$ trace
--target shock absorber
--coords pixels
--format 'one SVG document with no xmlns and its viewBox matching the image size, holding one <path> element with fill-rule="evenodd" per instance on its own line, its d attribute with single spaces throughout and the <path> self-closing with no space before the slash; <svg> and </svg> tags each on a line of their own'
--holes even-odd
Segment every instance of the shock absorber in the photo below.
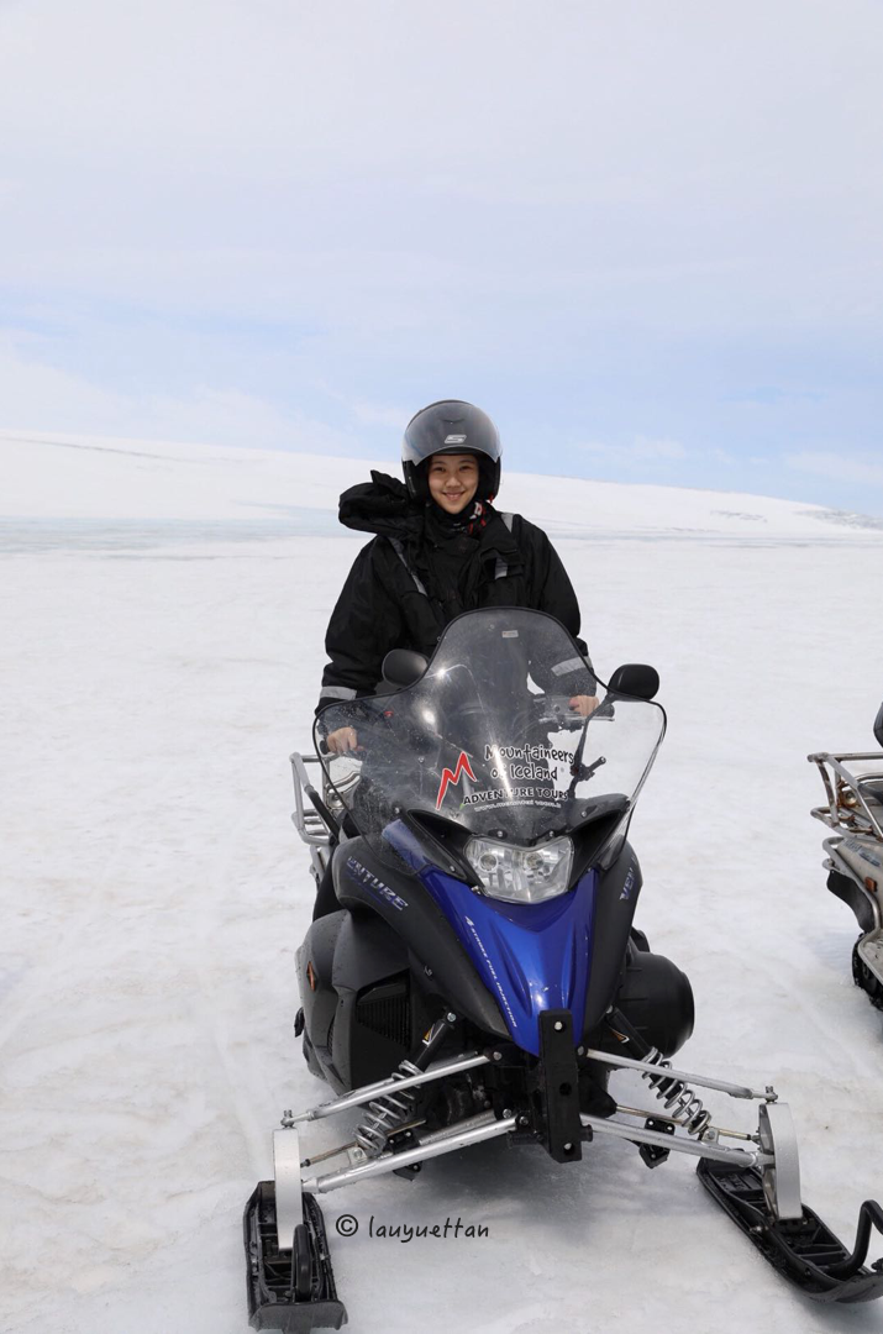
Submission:
<svg viewBox="0 0 883 1334">
<path fill-rule="evenodd" d="M 417 1088 L 393 1090 L 371 1101 L 355 1133 L 355 1141 L 369 1157 L 376 1157 L 384 1150 L 390 1135 L 412 1118 L 417 1098 Z M 424 1037 L 422 1049 L 414 1061 L 404 1059 L 390 1077 L 399 1080 L 421 1073 L 428 1065 L 449 1032 L 457 1022 L 457 1016 L 450 1011 L 436 1022 Z"/>
<path fill-rule="evenodd" d="M 700 1098 L 683 1082 L 661 1074 L 651 1074 L 645 1071 L 642 1076 L 650 1085 L 657 1097 L 663 1102 L 669 1118 L 699 1140 L 705 1139 L 712 1116 L 705 1108 Z M 642 1059 L 663 1071 L 670 1066 L 670 1062 L 664 1059 L 657 1048 L 651 1047 Z"/>
<path fill-rule="evenodd" d="M 659 1075 L 642 1071 L 642 1078 L 647 1081 L 658 1098 L 664 1103 L 670 1120 L 699 1140 L 714 1137 L 714 1131 L 709 1129 L 712 1116 L 705 1108 L 700 1098 L 685 1083 L 663 1073 L 671 1065 L 658 1048 L 649 1044 L 621 1011 L 612 1007 L 608 1012 L 608 1020 L 612 1034 L 621 1042 L 628 1043 L 637 1058 L 660 1069 Z"/>
<path fill-rule="evenodd" d="M 369 1157 L 375 1157 L 382 1153 L 391 1132 L 410 1121 L 416 1100 L 416 1089 L 411 1088 L 399 1091 L 392 1091 L 370 1102 L 355 1135 L 356 1142 Z M 420 1067 L 409 1060 L 403 1060 L 391 1077 L 400 1080 L 420 1073 Z"/>
</svg>

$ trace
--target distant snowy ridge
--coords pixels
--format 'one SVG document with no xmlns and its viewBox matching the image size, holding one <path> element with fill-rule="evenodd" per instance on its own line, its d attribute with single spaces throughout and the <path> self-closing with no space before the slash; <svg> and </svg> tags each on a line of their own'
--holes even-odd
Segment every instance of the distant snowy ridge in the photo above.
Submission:
<svg viewBox="0 0 883 1334">
<path fill-rule="evenodd" d="M 198 522 L 282 521 L 306 510 L 335 512 L 340 491 L 369 477 L 371 467 L 397 474 L 399 466 L 394 458 L 376 462 L 281 451 L 0 431 L 0 458 L 4 482 L 0 506 L 1 520 L 172 520 Z M 754 495 L 504 472 L 499 507 L 522 512 L 557 536 L 613 536 L 730 537 L 738 540 L 803 539 L 832 540 L 881 537 L 883 520 L 807 504 Z"/>
</svg>

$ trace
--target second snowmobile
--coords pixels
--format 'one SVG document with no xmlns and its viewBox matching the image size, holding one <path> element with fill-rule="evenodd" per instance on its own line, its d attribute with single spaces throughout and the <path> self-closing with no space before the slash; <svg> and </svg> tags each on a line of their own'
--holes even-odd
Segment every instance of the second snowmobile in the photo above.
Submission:
<svg viewBox="0 0 883 1334">
<path fill-rule="evenodd" d="M 316 722 L 316 760 L 293 755 L 298 829 L 309 846 L 317 879 L 331 865 L 338 906 L 312 923 L 297 957 L 302 1006 L 296 1024 L 310 1069 L 336 1096 L 304 1111 L 286 1111 L 274 1138 L 275 1176 L 260 1183 L 246 1206 L 244 1223 L 250 1325 L 295 1334 L 320 1326 L 339 1328 L 347 1316 L 337 1296 L 319 1197 L 387 1173 L 412 1176 L 431 1158 L 499 1137 L 541 1148 L 562 1167 L 579 1162 L 594 1140 L 612 1137 L 636 1147 L 649 1168 L 675 1152 L 693 1156 L 703 1185 L 770 1263 L 808 1296 L 826 1302 L 860 1302 L 883 1296 L 882 1264 L 865 1267 L 872 1231 L 883 1230 L 883 1212 L 874 1201 L 862 1205 L 856 1244 L 850 1252 L 801 1200 L 797 1142 L 789 1112 L 770 1085 L 758 1089 L 687 1071 L 671 1060 L 693 1032 L 693 996 L 689 981 L 675 964 L 653 951 L 633 923 L 642 873 L 627 836 L 635 805 L 666 731 L 655 670 L 641 665 L 617 669 L 594 713 L 575 717 L 560 682 L 577 695 L 593 696 L 596 685 L 571 636 L 553 617 L 524 609 L 496 608 L 466 613 L 448 625 L 430 662 L 397 651 L 384 666 L 391 693 L 331 704 Z M 300 1139 L 308 1123 L 353 1111 L 358 1124 L 337 1149 L 310 1157 Z M 696 1090 L 710 1090 L 756 1106 L 755 1119 L 745 1130 L 725 1129 L 714 1118 Z M 647 1085 L 649 1108 L 622 1104 L 608 1088 L 612 1071 L 638 1071 Z M 328 755 L 323 737 L 349 728 L 354 748 L 346 755 Z M 322 791 L 309 779 L 309 764 L 321 765 Z"/>
<path fill-rule="evenodd" d="M 806 757 L 818 766 L 825 789 L 826 803 L 813 809 L 811 814 L 834 831 L 824 842 L 828 889 L 853 910 L 862 932 L 853 947 L 852 962 L 853 978 L 857 986 L 864 990 L 875 1007 L 883 1011 L 883 752 L 818 753 Z M 874 738 L 883 748 L 883 708 L 881 704 L 874 725 Z"/>
</svg>

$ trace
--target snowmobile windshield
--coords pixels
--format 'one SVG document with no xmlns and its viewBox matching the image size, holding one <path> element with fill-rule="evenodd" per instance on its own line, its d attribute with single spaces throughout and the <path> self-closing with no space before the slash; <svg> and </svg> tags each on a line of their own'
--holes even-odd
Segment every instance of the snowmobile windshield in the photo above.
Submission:
<svg viewBox="0 0 883 1334">
<path fill-rule="evenodd" d="M 425 674 L 416 683 L 397 692 L 331 704 L 317 718 L 315 740 L 327 778 L 363 833 L 377 833 L 405 813 L 422 813 L 453 822 L 472 833 L 528 844 L 552 833 L 565 833 L 596 817 L 630 809 L 654 759 L 665 729 L 665 713 L 658 704 L 606 690 L 589 669 L 572 638 L 557 620 L 541 612 L 511 608 L 489 608 L 463 614 L 446 628 Z M 327 753 L 325 737 L 346 728 L 355 748 L 338 755 Z M 583 718 L 570 704 L 577 697 L 599 697 L 599 707 Z"/>
</svg>

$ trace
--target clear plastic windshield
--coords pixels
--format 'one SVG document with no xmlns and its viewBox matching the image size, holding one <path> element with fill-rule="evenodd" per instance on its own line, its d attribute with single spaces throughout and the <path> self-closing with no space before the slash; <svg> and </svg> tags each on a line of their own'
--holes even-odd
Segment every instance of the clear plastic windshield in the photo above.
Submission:
<svg viewBox="0 0 883 1334">
<path fill-rule="evenodd" d="M 629 809 L 653 761 L 664 732 L 665 714 L 658 704 L 606 692 L 588 668 L 572 638 L 556 620 L 536 611 L 495 607 L 465 614 L 446 627 L 425 676 L 403 691 L 328 705 L 316 721 L 316 744 L 326 774 L 363 833 L 378 832 L 404 812 L 425 812 L 454 822 L 471 832 L 528 844 L 548 832 L 563 833 L 604 812 Z M 324 739 L 347 728 L 344 741 L 356 747 L 343 754 L 328 754 Z M 595 697 L 600 703 L 587 717 L 580 715 Z"/>
</svg>

